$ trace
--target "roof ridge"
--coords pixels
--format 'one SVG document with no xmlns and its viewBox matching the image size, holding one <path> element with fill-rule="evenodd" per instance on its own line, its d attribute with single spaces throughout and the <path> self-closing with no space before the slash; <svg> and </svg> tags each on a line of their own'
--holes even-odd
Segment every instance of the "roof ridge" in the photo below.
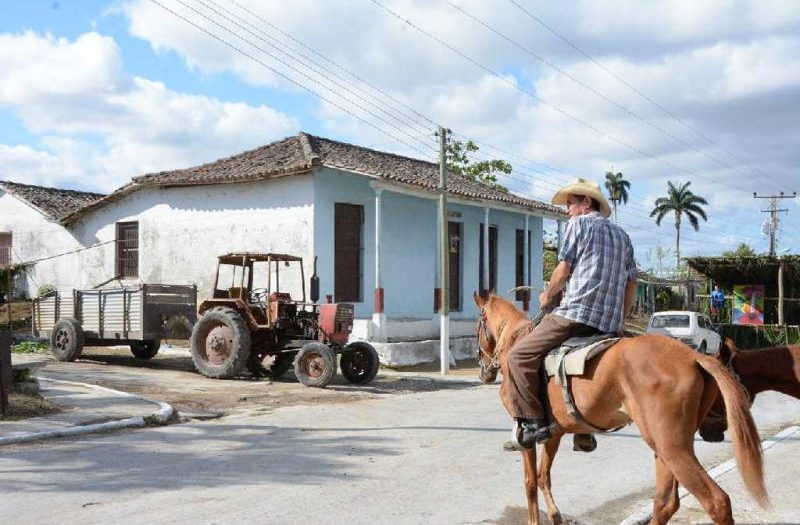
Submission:
<svg viewBox="0 0 800 525">
<path fill-rule="evenodd" d="M 438 166 L 439 163 L 417 158 L 376 149 L 342 141 L 336 140 L 307 133 L 303 133 L 309 138 L 349 147 L 385 156 L 389 156 L 410 161 L 418 162 L 432 166 Z"/>
<path fill-rule="evenodd" d="M 311 166 L 318 166 L 322 164 L 322 160 L 318 152 L 314 148 L 311 138 L 317 138 L 303 131 L 300 131 L 297 136 L 300 142 L 303 152 Z"/>
<path fill-rule="evenodd" d="M 18 187 L 43 190 L 70 193 L 79 195 L 96 196 L 101 197 L 107 195 L 102 193 L 84 191 L 62 188 L 28 184 L 5 180 L 0 180 L 0 186 L 9 185 L 11 188 Z"/>
</svg>

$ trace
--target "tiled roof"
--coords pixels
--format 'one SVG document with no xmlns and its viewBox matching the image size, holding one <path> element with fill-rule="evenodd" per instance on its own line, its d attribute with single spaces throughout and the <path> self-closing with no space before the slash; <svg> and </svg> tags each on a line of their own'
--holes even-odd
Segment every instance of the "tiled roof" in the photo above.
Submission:
<svg viewBox="0 0 800 525">
<path fill-rule="evenodd" d="M 0 188 L 35 207 L 47 216 L 55 220 L 60 220 L 79 209 L 102 198 L 103 194 L 37 186 L 5 181 L 0 181 Z"/>
<path fill-rule="evenodd" d="M 195 167 L 149 174 L 133 178 L 132 182 L 67 218 L 66 222 L 72 220 L 84 212 L 119 198 L 143 186 L 198 185 L 253 181 L 273 178 L 305 172 L 321 166 L 368 175 L 432 191 L 437 190 L 439 177 L 438 164 L 431 162 L 393 154 L 302 133 L 255 149 Z M 448 194 L 485 201 L 492 201 L 522 207 L 560 217 L 567 217 L 561 208 L 535 200 L 522 197 L 495 189 L 466 176 L 450 173 L 448 177 Z"/>
</svg>

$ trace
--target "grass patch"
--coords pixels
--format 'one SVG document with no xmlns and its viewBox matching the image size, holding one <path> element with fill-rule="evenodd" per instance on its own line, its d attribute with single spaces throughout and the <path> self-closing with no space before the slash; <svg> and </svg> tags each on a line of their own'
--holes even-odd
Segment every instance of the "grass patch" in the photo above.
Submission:
<svg viewBox="0 0 800 525">
<path fill-rule="evenodd" d="M 0 414 L 0 421 L 9 421 L 41 416 L 58 412 L 62 409 L 57 405 L 47 400 L 36 394 L 11 393 L 9 396 L 9 406 L 8 413 L 4 416 Z"/>
<path fill-rule="evenodd" d="M 34 341 L 25 341 L 15 345 L 11 347 L 11 352 L 17 354 L 30 353 L 43 354 L 49 352 L 49 346 L 47 343 Z"/>
</svg>

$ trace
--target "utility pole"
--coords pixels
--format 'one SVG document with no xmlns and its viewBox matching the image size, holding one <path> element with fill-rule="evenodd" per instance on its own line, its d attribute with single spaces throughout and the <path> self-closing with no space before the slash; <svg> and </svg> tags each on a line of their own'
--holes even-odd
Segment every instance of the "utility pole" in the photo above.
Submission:
<svg viewBox="0 0 800 525">
<path fill-rule="evenodd" d="M 788 212 L 788 209 L 778 209 L 777 205 L 778 199 L 791 198 L 796 198 L 797 193 L 793 191 L 791 195 L 786 194 L 782 191 L 777 195 L 759 196 L 755 191 L 753 194 L 753 198 L 770 199 L 770 208 L 761 212 L 770 213 L 770 248 L 769 255 L 774 257 L 776 253 L 776 236 L 778 223 L 777 212 Z"/>
<path fill-rule="evenodd" d="M 447 200 L 447 175 L 446 156 L 447 136 L 448 130 L 440 126 L 437 133 L 439 140 L 440 155 L 439 162 L 439 193 L 440 263 L 440 370 L 442 375 L 447 375 L 449 368 L 450 355 L 449 344 L 449 242 Z"/>
</svg>

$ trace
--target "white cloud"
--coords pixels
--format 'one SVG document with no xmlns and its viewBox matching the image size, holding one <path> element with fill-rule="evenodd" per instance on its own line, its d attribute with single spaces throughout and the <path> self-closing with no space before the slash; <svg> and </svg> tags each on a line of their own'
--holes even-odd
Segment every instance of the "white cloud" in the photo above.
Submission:
<svg viewBox="0 0 800 525">
<path fill-rule="evenodd" d="M 174 92 L 160 82 L 125 75 L 117 46 L 111 38 L 92 33 L 82 35 L 72 42 L 27 32 L 19 35 L 0 35 L 0 105 L 13 109 L 31 131 L 41 134 L 44 150 L 38 151 L 28 147 L 4 147 L 3 154 L 9 161 L 7 170 L 18 180 L 37 183 L 62 181 L 77 176 L 83 186 L 109 191 L 123 184 L 131 177 L 145 172 L 193 165 L 262 144 L 296 131 L 298 126 L 294 119 L 267 106 L 222 101 L 211 97 Z"/>
</svg>

